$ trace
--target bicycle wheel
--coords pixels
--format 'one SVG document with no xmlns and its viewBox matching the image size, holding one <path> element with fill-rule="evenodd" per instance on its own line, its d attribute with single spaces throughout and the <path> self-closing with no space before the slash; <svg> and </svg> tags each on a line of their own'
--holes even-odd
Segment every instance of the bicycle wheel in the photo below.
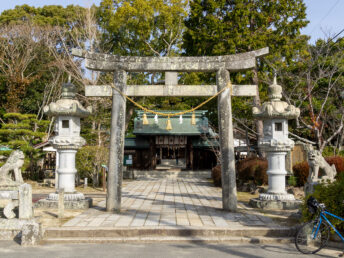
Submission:
<svg viewBox="0 0 344 258">
<path fill-rule="evenodd" d="M 321 223 L 320 227 L 315 237 L 316 230 L 318 226 L 318 222 L 319 221 L 315 220 L 309 222 L 305 224 L 297 231 L 295 239 L 295 243 L 296 247 L 301 253 L 308 254 L 313 254 L 319 251 L 324 247 L 326 246 L 328 240 L 330 235 L 330 231 L 328 225 L 324 223 Z"/>
</svg>

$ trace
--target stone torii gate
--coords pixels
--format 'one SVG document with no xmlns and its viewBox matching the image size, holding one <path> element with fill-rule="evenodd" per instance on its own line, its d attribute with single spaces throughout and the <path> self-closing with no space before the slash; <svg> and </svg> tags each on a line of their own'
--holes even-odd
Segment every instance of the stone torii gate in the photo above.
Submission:
<svg viewBox="0 0 344 258">
<path fill-rule="evenodd" d="M 256 64 L 256 58 L 268 54 L 269 48 L 263 48 L 258 50 L 234 55 L 191 57 L 141 57 L 131 56 L 127 57 L 105 54 L 93 53 L 78 49 L 73 49 L 72 54 L 78 57 L 85 58 L 85 65 L 87 69 L 106 72 L 114 72 L 114 85 L 122 92 L 129 96 L 212 96 L 227 86 L 230 79 L 229 71 L 240 71 L 254 68 Z M 120 212 L 121 202 L 122 175 L 125 127 L 126 99 L 109 85 L 101 85 L 99 86 L 86 86 L 85 95 L 96 97 L 112 97 L 112 107 L 109 163 L 106 207 L 107 211 Z M 237 205 L 234 147 L 231 102 L 231 96 L 255 96 L 259 93 L 256 85 L 232 85 L 231 89 L 227 89 L 218 96 L 218 113 L 219 119 L 222 180 L 222 201 L 224 210 L 236 211 Z M 178 72 L 216 72 L 216 79 L 217 85 L 178 85 Z M 127 72 L 165 72 L 165 85 L 127 85 Z"/>
</svg>

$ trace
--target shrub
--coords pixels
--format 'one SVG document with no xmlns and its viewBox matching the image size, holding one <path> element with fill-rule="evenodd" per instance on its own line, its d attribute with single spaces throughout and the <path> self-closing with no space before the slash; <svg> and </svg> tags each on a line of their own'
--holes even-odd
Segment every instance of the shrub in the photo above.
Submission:
<svg viewBox="0 0 344 258">
<path fill-rule="evenodd" d="M 325 204 L 327 210 L 336 215 L 343 217 L 344 215 L 344 207 L 343 203 L 344 199 L 344 172 L 338 176 L 337 180 L 332 183 L 326 184 L 320 184 L 316 186 L 313 194 L 311 195 L 314 197 L 321 203 Z M 312 219 L 313 215 L 309 213 L 306 204 L 309 197 L 308 195 L 302 207 L 302 217 L 304 221 L 308 221 L 308 220 Z M 332 220 L 330 221 L 340 229 L 344 229 L 344 222 L 337 220 Z"/>
<path fill-rule="evenodd" d="M 212 169 L 212 178 L 215 186 L 217 186 L 221 187 L 221 167 L 222 166 L 218 165 L 213 168 Z"/>
<path fill-rule="evenodd" d="M 289 186 L 294 186 L 294 187 L 298 185 L 297 181 L 297 177 L 292 175 L 288 177 L 288 181 L 287 182 Z"/>
<path fill-rule="evenodd" d="M 325 159 L 329 164 L 331 166 L 334 164 L 336 168 L 337 173 L 337 177 L 340 173 L 343 173 L 344 171 L 344 158 L 339 156 L 329 156 L 331 157 L 326 157 Z"/>
<path fill-rule="evenodd" d="M 304 161 L 304 162 L 299 163 L 293 166 L 293 171 L 294 175 L 297 179 L 297 186 L 304 186 L 304 185 L 307 181 L 308 176 L 309 172 L 309 167 L 308 162 Z"/>
<path fill-rule="evenodd" d="M 101 164 L 108 164 L 108 148 L 104 147 L 94 146 L 84 146 L 76 153 L 76 167 L 78 171 L 79 176 L 82 178 L 86 177 L 90 179 L 94 187 L 99 185 L 99 174 L 102 169 Z"/>
<path fill-rule="evenodd" d="M 268 176 L 267 174 L 268 164 L 267 160 L 260 160 L 256 163 L 258 163 L 257 168 L 256 166 L 254 181 L 257 185 L 267 185 L 268 183 Z"/>
<path fill-rule="evenodd" d="M 240 185 L 246 182 L 253 181 L 255 184 L 259 185 L 266 184 L 268 183 L 268 176 L 266 172 L 267 172 L 268 164 L 266 159 L 255 157 L 250 157 L 245 159 L 238 162 L 237 161 L 236 167 L 238 183 Z"/>
</svg>

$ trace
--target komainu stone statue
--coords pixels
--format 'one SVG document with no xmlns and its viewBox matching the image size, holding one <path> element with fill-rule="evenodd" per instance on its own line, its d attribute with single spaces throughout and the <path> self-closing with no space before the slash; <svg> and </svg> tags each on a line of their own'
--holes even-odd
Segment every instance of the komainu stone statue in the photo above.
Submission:
<svg viewBox="0 0 344 258">
<path fill-rule="evenodd" d="M 334 165 L 330 166 L 319 151 L 318 150 L 314 150 L 312 146 L 308 146 L 308 158 L 309 170 L 308 183 L 312 183 L 317 182 L 321 180 L 325 180 L 325 181 L 329 180 L 330 182 L 334 181 L 335 177 L 337 173 L 336 169 Z M 320 174 L 322 175 L 319 179 L 319 169 L 322 173 Z"/>
<path fill-rule="evenodd" d="M 10 155 L 6 162 L 0 169 L 0 186 L 13 185 L 19 185 L 23 183 L 23 180 L 21 172 L 21 167 L 23 166 L 24 162 L 24 154 L 23 152 L 19 150 L 14 150 Z M 14 181 L 12 178 L 11 171 L 15 172 L 14 173 Z"/>
</svg>

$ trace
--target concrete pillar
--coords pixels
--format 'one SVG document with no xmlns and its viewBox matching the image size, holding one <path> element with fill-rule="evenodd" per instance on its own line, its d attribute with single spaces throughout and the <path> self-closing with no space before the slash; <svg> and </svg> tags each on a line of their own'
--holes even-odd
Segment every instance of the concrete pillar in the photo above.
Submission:
<svg viewBox="0 0 344 258">
<path fill-rule="evenodd" d="M 287 172 L 285 169 L 285 157 L 287 153 L 288 152 L 267 152 L 268 166 L 267 175 L 268 173 L 268 193 L 273 194 L 287 194 L 285 187 L 286 186 L 285 179 Z"/>
<path fill-rule="evenodd" d="M 32 189 L 31 185 L 25 183 L 19 186 L 19 219 L 30 219 L 33 217 L 32 204 Z"/>
<path fill-rule="evenodd" d="M 58 149 L 59 157 L 59 167 L 57 171 L 58 171 L 58 189 L 64 189 L 66 193 L 74 193 L 75 191 L 75 175 L 77 171 L 75 167 L 75 157 L 77 152 L 76 148 L 75 150 L 71 149 Z"/>
<path fill-rule="evenodd" d="M 56 161 L 54 162 L 56 162 L 55 173 L 55 188 L 57 191 L 58 187 L 58 176 L 59 160 L 59 154 L 57 150 L 56 151 L 56 158 L 55 156 Z"/>
<path fill-rule="evenodd" d="M 109 211 L 120 212 L 121 204 L 121 194 L 123 171 L 124 138 L 125 134 L 125 126 L 126 104 L 126 99 L 115 90 L 113 90 L 112 106 L 111 127 L 110 147 L 109 156 L 109 166 L 108 174 L 107 189 L 106 210 Z M 125 71 L 121 70 L 114 72 L 114 83 L 117 88 L 123 92 L 127 91 L 126 90 L 126 86 L 127 76 Z"/>
<path fill-rule="evenodd" d="M 58 203 L 58 218 L 62 219 L 64 216 L 65 205 L 64 204 L 64 191 L 63 187 L 62 189 L 60 188 L 58 192 L 59 196 Z"/>
<path fill-rule="evenodd" d="M 226 89 L 225 91 L 221 93 L 218 97 L 218 116 L 220 136 L 221 162 L 222 197 L 223 207 L 224 210 L 236 212 L 237 208 L 237 194 L 236 185 L 235 162 L 234 144 L 233 135 L 232 117 L 231 102 L 231 98 L 230 89 Z M 230 79 L 228 71 L 224 69 L 220 69 L 217 73 L 217 77 L 216 78 L 218 91 L 219 91 L 226 87 Z"/>
</svg>

